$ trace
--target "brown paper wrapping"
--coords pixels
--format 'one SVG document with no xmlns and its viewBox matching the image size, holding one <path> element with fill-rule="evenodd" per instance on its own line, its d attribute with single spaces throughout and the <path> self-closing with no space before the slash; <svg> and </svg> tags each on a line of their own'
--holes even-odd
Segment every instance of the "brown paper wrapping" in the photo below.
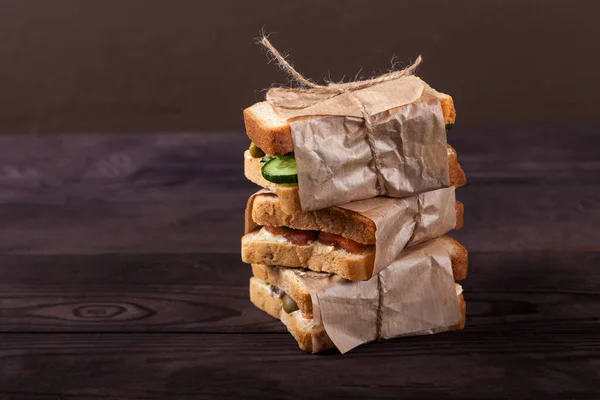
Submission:
<svg viewBox="0 0 600 400">
<path fill-rule="evenodd" d="M 455 197 L 455 187 L 448 187 L 403 198 L 378 197 L 349 203 L 338 207 L 357 212 L 373 221 L 376 227 L 376 235 L 375 259 L 373 275 L 377 274 L 393 262 L 405 248 L 439 236 L 455 228 L 456 224 Z M 245 233 L 249 233 L 259 226 L 252 221 L 251 213 L 254 197 L 261 193 L 272 193 L 267 190 L 261 190 L 250 197 L 247 204 Z"/>
<path fill-rule="evenodd" d="M 311 279 L 305 280 L 310 291 L 313 304 L 313 322 L 315 326 L 323 326 L 328 335 L 340 352 L 344 353 L 362 344 L 381 339 L 388 339 L 401 336 L 430 334 L 446 330 L 450 327 L 459 323 L 462 316 L 456 292 L 449 253 L 439 239 L 433 239 L 405 250 L 398 258 L 371 280 L 359 282 L 348 281 L 336 276 L 320 273 L 324 279 Z M 319 341 L 313 339 L 313 352 L 321 351 Z"/>
<path fill-rule="evenodd" d="M 291 122 L 291 130 L 298 173 L 300 203 L 303 210 L 310 211 L 370 198 L 381 195 L 377 187 L 377 174 L 373 162 L 375 158 L 384 183 L 383 193 L 391 197 L 403 197 L 449 186 L 446 133 L 441 107 L 438 99 L 430 96 L 426 102 L 421 97 L 426 84 L 417 77 L 410 76 L 349 93 L 345 93 L 301 109 L 289 109 L 273 106 L 275 113 Z M 350 96 L 354 96 L 363 105 L 372 126 L 373 149 L 369 144 L 368 135 L 361 108 Z M 278 93 L 291 106 L 306 99 L 306 94 L 284 92 Z M 277 101 L 280 106 L 283 99 L 278 97 Z"/>
<path fill-rule="evenodd" d="M 455 191 L 453 186 L 403 198 L 375 198 L 349 203 L 339 207 L 357 212 L 374 221 L 376 228 L 376 250 L 374 275 L 369 281 L 353 282 L 332 274 L 297 271 L 305 280 L 312 295 L 314 324 L 322 325 L 337 348 L 344 353 L 361 344 L 376 340 L 408 335 L 424 334 L 438 332 L 458 323 L 461 317 L 460 309 L 456 294 L 450 256 L 438 237 L 456 226 Z M 260 227 L 252 220 L 251 211 L 255 195 L 272 192 L 263 189 L 250 197 L 247 204 L 245 232 L 249 233 Z M 314 340 L 313 351 L 318 353 L 321 342 Z"/>
<path fill-rule="evenodd" d="M 376 251 L 373 275 L 375 275 L 384 269 L 394 261 L 406 247 L 410 246 L 441 235 L 455 228 L 456 224 L 456 203 L 454 186 L 427 192 L 403 198 L 375 198 L 349 203 L 339 207 L 358 212 L 373 221 L 376 226 Z"/>
<path fill-rule="evenodd" d="M 363 118 L 363 111 L 356 101 L 349 96 L 354 96 L 364 107 L 365 112 L 370 116 L 417 101 L 422 95 L 427 85 L 416 76 L 407 76 L 402 78 L 380 83 L 351 93 L 343 93 L 334 97 L 327 93 L 306 93 L 275 89 L 268 92 L 267 99 L 270 103 L 275 103 L 279 105 L 275 111 L 280 117 L 287 119 L 309 116 L 325 115 L 332 116 L 346 116 Z M 312 105 L 302 108 L 296 108 L 299 103 Z"/>
<path fill-rule="evenodd" d="M 368 281 L 351 282 L 334 275 L 319 273 L 298 273 L 313 277 L 310 281 L 314 323 L 323 327 L 342 354 L 363 343 L 402 335 L 419 334 L 441 330 L 458 323 L 461 315 L 457 298 L 449 253 L 438 239 L 427 240 L 453 229 L 456 223 L 454 188 L 449 188 L 446 135 L 440 101 L 432 97 L 424 102 L 423 92 L 429 87 L 417 77 L 407 76 L 353 91 L 343 90 L 338 93 L 328 91 L 270 90 L 267 99 L 276 114 L 290 122 L 298 174 L 300 203 L 304 212 L 335 206 L 358 212 L 374 221 L 376 228 L 376 251 L 374 277 Z M 250 217 L 254 195 L 249 198 L 246 213 L 246 234 L 257 227 Z M 270 50 L 283 66 L 287 64 L 267 40 L 262 42 Z M 313 340 L 313 351 L 319 352 L 318 341 Z M 300 75 L 288 65 L 287 70 Z"/>
</svg>

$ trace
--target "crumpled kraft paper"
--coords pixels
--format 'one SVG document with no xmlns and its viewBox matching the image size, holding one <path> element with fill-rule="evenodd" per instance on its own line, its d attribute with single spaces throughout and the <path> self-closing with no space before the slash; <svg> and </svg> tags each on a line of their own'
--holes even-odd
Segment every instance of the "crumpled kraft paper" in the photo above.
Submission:
<svg viewBox="0 0 600 400">
<path fill-rule="evenodd" d="M 302 109 L 289 109 L 272 107 L 276 114 L 290 122 L 298 175 L 300 201 L 303 210 L 310 211 L 382 195 L 401 197 L 449 186 L 446 133 L 440 101 L 434 96 L 424 94 L 425 88 L 428 94 L 433 90 L 417 77 L 411 76 L 331 98 Z M 359 107 L 347 96 L 355 96 L 364 106 L 373 129 L 371 146 L 368 139 L 369 133 Z M 290 92 L 290 104 L 302 100 L 302 94 Z M 383 179 L 384 187 L 377 189 L 378 173 Z"/>
<path fill-rule="evenodd" d="M 362 344 L 381 339 L 438 333 L 458 324 L 462 316 L 455 287 L 450 256 L 440 239 L 436 238 L 407 249 L 394 261 L 377 275 L 368 281 L 356 282 L 345 280 L 338 276 L 321 273 L 307 273 L 305 282 L 310 290 L 313 306 L 314 326 L 323 326 L 328 335 L 340 352 L 344 353 Z M 320 352 L 320 342 L 313 340 L 313 352 Z"/>
<path fill-rule="evenodd" d="M 375 223 L 376 251 L 373 271 L 372 275 L 375 275 L 384 269 L 394 261 L 406 247 L 414 245 L 429 239 L 437 237 L 455 228 L 456 224 L 456 212 L 455 187 L 449 187 L 402 198 L 379 197 L 348 203 L 338 207 L 356 212 L 370 219 Z M 251 196 L 248 201 L 246 209 L 246 215 L 245 234 L 258 228 L 257 224 L 252 220 L 251 213 L 253 201 L 256 195 L 263 193 L 273 193 L 264 189 Z"/>
</svg>

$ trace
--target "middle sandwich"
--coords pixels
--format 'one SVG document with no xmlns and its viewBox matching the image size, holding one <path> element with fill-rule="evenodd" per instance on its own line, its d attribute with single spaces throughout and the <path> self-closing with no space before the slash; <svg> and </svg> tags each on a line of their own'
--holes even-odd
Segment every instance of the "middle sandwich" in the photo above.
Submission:
<svg viewBox="0 0 600 400">
<path fill-rule="evenodd" d="M 333 273 L 352 281 L 367 280 L 391 263 L 405 248 L 444 234 L 453 229 L 460 229 L 463 224 L 463 205 L 454 198 L 454 188 L 446 188 L 401 199 L 385 198 L 370 199 L 315 211 L 287 213 L 282 207 L 279 198 L 273 193 L 262 191 L 250 197 L 246 212 L 246 233 L 242 240 L 242 259 L 245 263 L 307 268 L 314 271 Z M 465 279 L 463 271 L 455 271 L 455 280 Z"/>
</svg>

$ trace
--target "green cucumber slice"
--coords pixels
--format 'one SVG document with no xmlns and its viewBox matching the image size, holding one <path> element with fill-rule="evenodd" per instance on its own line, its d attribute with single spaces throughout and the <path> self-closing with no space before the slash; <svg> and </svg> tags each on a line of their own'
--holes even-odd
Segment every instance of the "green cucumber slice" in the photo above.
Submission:
<svg viewBox="0 0 600 400">
<path fill-rule="evenodd" d="M 289 184 L 298 183 L 296 164 L 294 156 L 290 154 L 291 155 L 278 156 L 268 159 L 261 169 L 263 177 L 268 181 L 279 184 Z"/>
<path fill-rule="evenodd" d="M 260 162 L 262 163 L 266 163 L 275 158 L 275 157 L 270 156 L 266 156 L 266 157 L 261 158 Z"/>
</svg>

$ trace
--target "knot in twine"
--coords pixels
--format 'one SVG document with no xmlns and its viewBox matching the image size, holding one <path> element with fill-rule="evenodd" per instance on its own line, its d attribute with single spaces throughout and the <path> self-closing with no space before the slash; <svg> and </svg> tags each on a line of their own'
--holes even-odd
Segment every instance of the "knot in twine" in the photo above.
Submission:
<svg viewBox="0 0 600 400">
<path fill-rule="evenodd" d="M 355 102 L 361 111 L 366 131 L 366 140 L 369 146 L 372 156 L 370 167 L 375 173 L 377 177 L 377 194 L 384 197 L 387 193 L 385 186 L 385 180 L 380 170 L 380 161 L 376 149 L 372 118 L 368 113 L 363 103 L 352 92 L 371 87 L 381 83 L 412 75 L 423 59 L 420 55 L 413 64 L 401 70 L 388 72 L 377 77 L 365 80 L 342 83 L 329 82 L 325 85 L 319 85 L 306 78 L 292 67 L 282 54 L 273 46 L 264 35 L 258 43 L 264 46 L 277 62 L 280 68 L 290 75 L 294 81 L 300 84 L 302 88 L 272 88 L 267 92 L 266 99 L 272 106 L 284 109 L 304 109 L 342 94 L 347 94 L 350 99 Z M 276 94 L 281 92 L 302 94 L 303 101 L 296 101 L 292 103 L 283 100 Z"/>
</svg>

